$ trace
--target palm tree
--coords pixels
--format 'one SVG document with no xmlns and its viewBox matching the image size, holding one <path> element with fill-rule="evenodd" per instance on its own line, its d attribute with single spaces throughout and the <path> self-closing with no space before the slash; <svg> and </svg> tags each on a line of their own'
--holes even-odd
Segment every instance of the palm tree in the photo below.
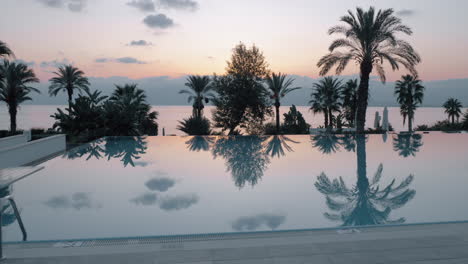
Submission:
<svg viewBox="0 0 468 264">
<path fill-rule="evenodd" d="M 357 95 L 358 81 L 359 80 L 355 79 L 354 80 L 350 80 L 343 86 L 342 91 L 343 105 L 344 111 L 344 115 L 346 119 L 351 127 L 354 127 L 355 123 L 357 106 Z"/>
<path fill-rule="evenodd" d="M 294 81 L 293 77 L 288 79 L 286 74 L 278 73 L 279 74 L 272 73 L 271 75 L 267 76 L 266 81 L 267 87 L 271 95 L 271 99 L 273 99 L 276 112 L 276 129 L 278 134 L 280 130 L 280 116 L 279 109 L 281 105 L 280 100 L 284 97 L 289 93 L 295 90 L 300 89 L 300 87 L 291 87 Z"/>
<path fill-rule="evenodd" d="M 49 88 L 49 96 L 56 96 L 59 92 L 63 91 L 67 92 L 68 96 L 68 105 L 71 109 L 72 99 L 75 89 L 79 92 L 86 91 L 90 85 L 88 79 L 84 76 L 84 72 L 75 67 L 71 65 L 65 65 L 58 68 L 58 71 L 53 73 L 57 76 L 50 79 L 51 84 Z"/>
<path fill-rule="evenodd" d="M 450 98 L 443 104 L 444 109 L 445 107 L 445 112 L 448 116 L 449 120 L 451 119 L 452 124 L 456 123 L 455 122 L 455 116 L 457 119 L 457 123 L 459 120 L 459 118 L 462 113 L 461 108 L 462 108 L 462 104 L 461 103 L 458 99 Z"/>
<path fill-rule="evenodd" d="M 408 27 L 403 25 L 401 20 L 394 16 L 394 11 L 391 9 L 379 10 L 377 13 L 374 8 L 370 6 L 369 10 L 365 11 L 361 8 L 357 8 L 355 15 L 351 10 L 339 20 L 346 24 L 330 28 L 328 32 L 330 35 L 335 34 L 341 34 L 345 37 L 334 40 L 329 48 L 330 53 L 322 57 L 317 64 L 321 69 L 319 74 L 326 75 L 335 65 L 337 74 L 341 73 L 351 61 L 355 61 L 359 65 L 360 73 L 360 82 L 358 90 L 357 121 L 357 132 L 364 132 L 369 90 L 369 77 L 375 68 L 382 82 L 386 82 L 385 72 L 383 66 L 385 60 L 391 65 L 392 70 L 398 70 L 401 64 L 410 71 L 413 75 L 418 75 L 415 67 L 421 60 L 421 58 L 409 43 L 396 37 L 397 33 L 403 33 L 407 35 L 412 35 L 412 30 Z M 344 51 L 337 51 L 340 47 Z"/>
<path fill-rule="evenodd" d="M 341 103 L 341 92 L 342 86 L 341 82 L 336 78 L 330 77 L 326 77 L 314 84 L 314 90 L 311 95 L 312 99 L 308 102 L 311 104 L 311 109 L 314 113 L 323 112 L 325 119 L 325 126 L 328 130 L 328 128 L 332 127 L 333 112 L 337 112 L 340 111 Z"/>
<path fill-rule="evenodd" d="M 30 92 L 35 92 L 39 93 L 41 91 L 28 85 L 32 83 L 38 83 L 39 79 L 35 76 L 34 72 L 25 65 L 21 63 L 9 62 L 8 60 L 4 60 L 3 65 L 0 65 L 0 75 L 4 77 L 0 84 L 0 100 L 6 103 L 8 107 L 10 118 L 10 131 L 15 134 L 16 130 L 16 116 L 20 104 L 24 102 L 32 99 L 29 95 Z"/>
<path fill-rule="evenodd" d="M 414 117 L 415 111 L 419 104 L 422 104 L 424 93 L 425 87 L 421 84 L 421 80 L 418 79 L 417 76 L 406 75 L 401 77 L 403 79 L 396 82 L 395 91 L 395 95 L 397 96 L 397 100 L 400 105 L 400 111 L 403 116 L 403 123 L 404 125 L 407 117 L 408 119 L 408 131 L 412 133 L 412 124 Z"/>
<path fill-rule="evenodd" d="M 7 46 L 7 44 L 1 41 L 0 42 L 0 58 L 5 58 L 9 56 L 14 56 L 14 54 L 11 49 Z"/>
<path fill-rule="evenodd" d="M 211 81 L 209 77 L 205 76 L 192 75 L 187 77 L 187 83 L 184 84 L 191 89 L 187 90 L 181 90 L 178 94 L 189 94 L 188 101 L 189 103 L 193 101 L 193 115 L 201 118 L 204 107 L 204 102 L 208 103 L 214 98 L 214 94 L 212 93 L 213 89 L 211 85 L 210 86 Z"/>
</svg>

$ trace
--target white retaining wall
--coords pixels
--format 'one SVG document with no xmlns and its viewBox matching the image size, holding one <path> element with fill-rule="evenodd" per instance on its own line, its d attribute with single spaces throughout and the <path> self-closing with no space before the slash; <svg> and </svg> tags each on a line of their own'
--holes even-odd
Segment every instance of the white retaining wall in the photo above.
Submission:
<svg viewBox="0 0 468 264">
<path fill-rule="evenodd" d="M 7 148 L 11 147 L 28 142 L 28 139 L 26 134 L 21 134 L 19 135 L 6 137 L 0 139 L 0 149 Z"/>
<path fill-rule="evenodd" d="M 56 135 L 33 141 L 24 143 L 24 142 L 14 146 L 4 147 L 6 148 L 0 148 L 0 168 L 16 167 L 24 165 L 47 157 L 65 150 L 66 148 L 66 135 Z"/>
</svg>

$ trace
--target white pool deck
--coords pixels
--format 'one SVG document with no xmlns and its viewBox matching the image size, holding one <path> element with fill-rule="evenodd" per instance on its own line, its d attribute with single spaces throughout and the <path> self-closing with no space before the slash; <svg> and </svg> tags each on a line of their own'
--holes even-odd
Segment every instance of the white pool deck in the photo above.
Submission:
<svg viewBox="0 0 468 264">
<path fill-rule="evenodd" d="M 457 223 L 454 224 L 420 225 L 393 227 L 365 228 L 353 233 L 345 233 L 334 230 L 311 231 L 217 236 L 196 241 L 192 239 L 178 241 L 154 239 L 98 241 L 73 243 L 66 245 L 61 243 L 23 244 L 9 244 L 4 247 L 6 259 L 0 263 L 71 263 L 90 263 L 109 264 L 132 263 L 144 264 L 183 263 L 206 264 L 238 264 L 251 263 L 255 264 L 276 263 L 294 264 L 298 263 L 363 264 L 369 263 L 434 264 L 468 264 L 468 223 Z"/>
</svg>

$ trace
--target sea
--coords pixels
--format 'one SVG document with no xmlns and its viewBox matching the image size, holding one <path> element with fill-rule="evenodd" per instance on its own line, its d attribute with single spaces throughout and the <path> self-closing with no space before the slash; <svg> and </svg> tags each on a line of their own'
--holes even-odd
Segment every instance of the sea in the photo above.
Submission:
<svg viewBox="0 0 468 264">
<path fill-rule="evenodd" d="M 22 105 L 18 112 L 17 121 L 19 129 L 44 128 L 48 128 L 52 127 L 55 121 L 50 117 L 53 113 L 57 112 L 57 108 L 65 109 L 65 105 Z M 158 121 L 160 133 L 164 127 L 166 135 L 184 135 L 184 133 L 178 130 L 179 121 L 192 115 L 192 106 L 153 106 L 153 110 L 159 112 Z M 414 127 L 424 124 L 431 125 L 438 121 L 447 120 L 447 115 L 444 113 L 444 109 L 439 107 L 422 107 L 417 109 L 414 122 Z M 396 131 L 403 131 L 407 130 L 407 124 L 403 125 L 403 120 L 398 107 L 388 107 L 390 123 Z M 315 115 L 310 111 L 308 106 L 297 106 L 298 110 L 302 113 L 306 121 L 314 127 L 323 126 L 324 118 L 322 114 Z M 376 113 L 379 112 L 382 117 L 384 107 L 369 107 L 367 113 L 367 118 L 366 127 L 373 127 Z M 4 105 L 0 105 L 0 130 L 5 130 L 9 128 L 9 117 L 7 109 Z M 205 116 L 211 118 L 212 113 L 214 106 L 206 106 L 204 112 Z M 289 110 L 289 106 L 282 106 L 280 109 L 281 115 Z M 462 110 L 465 114 L 466 109 Z M 272 116 L 271 121 L 274 120 Z"/>
</svg>

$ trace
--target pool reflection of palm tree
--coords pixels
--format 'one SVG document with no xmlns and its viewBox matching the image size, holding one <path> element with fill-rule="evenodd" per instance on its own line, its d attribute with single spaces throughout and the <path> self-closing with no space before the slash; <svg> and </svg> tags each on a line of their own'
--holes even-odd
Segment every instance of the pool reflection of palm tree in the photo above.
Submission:
<svg viewBox="0 0 468 264">
<path fill-rule="evenodd" d="M 292 153 L 293 149 L 288 143 L 298 144 L 299 142 L 293 140 L 283 135 L 273 135 L 275 136 L 270 136 L 266 142 L 265 146 L 265 150 L 266 154 L 272 156 L 270 157 L 275 157 L 275 156 L 279 158 L 283 156 L 285 156 L 285 150 Z"/>
<path fill-rule="evenodd" d="M 146 154 L 147 145 L 146 138 L 134 136 L 132 137 L 109 137 L 97 140 L 67 152 L 66 157 L 69 159 L 81 158 L 86 156 L 86 160 L 90 160 L 92 158 L 99 159 L 105 156 L 109 160 L 119 158 L 125 167 L 129 165 L 135 167 L 134 161 L 140 159 L 142 154 Z"/>
<path fill-rule="evenodd" d="M 210 147 L 214 142 L 214 138 L 209 136 L 191 136 L 189 140 L 184 143 L 187 144 L 189 150 L 198 152 L 201 151 L 207 151 L 211 148 Z"/>
<path fill-rule="evenodd" d="M 141 158 L 141 155 L 146 153 L 147 143 L 144 137 L 112 137 L 106 138 L 105 149 L 104 148 L 105 155 L 109 160 L 112 158 L 120 158 L 126 168 L 129 164 L 133 167 L 135 167 L 134 160 L 137 160 Z"/>
<path fill-rule="evenodd" d="M 340 138 L 339 136 L 335 134 L 325 133 L 326 134 L 312 135 L 311 138 L 312 144 L 314 148 L 316 148 L 321 152 L 324 154 L 331 154 L 337 152 L 340 148 Z"/>
<path fill-rule="evenodd" d="M 212 151 L 214 158 L 221 157 L 225 159 L 226 163 L 227 171 L 231 172 L 234 182 L 237 187 L 242 188 L 248 183 L 252 186 L 256 185 L 263 175 L 270 161 L 268 154 L 264 150 L 263 145 L 266 137 L 258 136 L 243 136 L 241 137 L 230 136 L 226 137 L 222 137 L 217 140 L 213 146 Z"/>
<path fill-rule="evenodd" d="M 393 138 L 393 147 L 394 151 L 398 152 L 400 156 L 407 157 L 412 156 L 414 157 L 419 150 L 423 145 L 422 139 L 422 135 L 420 134 L 400 134 Z"/>
<path fill-rule="evenodd" d="M 342 178 L 330 180 L 324 172 L 318 177 L 315 186 L 317 190 L 326 196 L 326 202 L 329 209 L 336 213 L 325 213 L 325 216 L 330 220 L 342 222 L 342 226 L 351 226 L 372 225 L 401 223 L 405 222 L 405 218 L 391 220 L 390 215 L 391 211 L 401 207 L 408 203 L 416 194 L 415 190 L 409 189 L 409 185 L 413 182 L 414 176 L 410 175 L 397 185 L 395 179 L 389 184 L 382 189 L 379 184 L 382 177 L 383 166 L 381 163 L 370 182 L 367 176 L 366 159 L 366 140 L 364 135 L 358 135 L 356 139 L 357 164 L 358 168 L 357 183 L 353 188 L 348 188 Z"/>
</svg>

